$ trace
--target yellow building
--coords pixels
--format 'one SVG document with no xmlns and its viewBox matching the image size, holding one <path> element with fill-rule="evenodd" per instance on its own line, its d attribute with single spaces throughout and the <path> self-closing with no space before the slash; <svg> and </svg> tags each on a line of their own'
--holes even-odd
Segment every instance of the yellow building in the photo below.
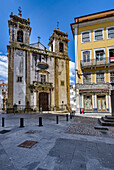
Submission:
<svg viewBox="0 0 114 170">
<path fill-rule="evenodd" d="M 82 108 L 86 112 L 110 112 L 114 113 L 114 9 L 110 10 L 92 14 L 79 17 L 75 18 L 75 22 L 71 24 L 71 27 L 74 38 L 75 44 L 75 52 L 76 72 L 76 97 L 77 107 L 76 109 L 78 113 Z"/>
</svg>

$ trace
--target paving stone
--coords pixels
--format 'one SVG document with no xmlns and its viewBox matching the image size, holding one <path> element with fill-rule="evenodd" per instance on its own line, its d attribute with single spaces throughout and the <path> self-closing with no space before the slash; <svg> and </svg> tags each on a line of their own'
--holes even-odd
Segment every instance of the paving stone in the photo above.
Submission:
<svg viewBox="0 0 114 170">
<path fill-rule="evenodd" d="M 114 128 L 109 127 L 108 134 L 109 136 L 103 135 L 97 130 L 94 129 L 95 121 L 97 127 L 98 125 L 96 120 L 90 118 L 82 119 L 78 117 L 75 122 L 73 119 L 67 122 L 65 116 L 60 116 L 59 119 L 60 120 L 58 125 L 56 124 L 54 115 L 44 114 L 42 116 L 43 118 L 43 127 L 38 128 L 38 118 L 42 115 L 35 114 L 28 114 L 30 115 L 24 114 L 7 114 L 3 116 L 5 116 L 7 123 L 5 129 L 10 129 L 11 131 L 10 133 L 0 134 L 0 170 L 12 170 L 16 169 L 21 170 L 76 170 L 84 169 L 91 170 L 114 170 L 114 141 L 112 137 L 110 137 L 109 133 L 110 131 L 113 135 Z M 38 141 L 38 144 L 34 145 L 31 149 L 22 148 L 17 146 L 23 142 L 28 140 L 31 141 Z M 82 129 L 81 133 L 65 133 L 66 129 L 71 126 L 76 125 L 75 127 L 83 128 Z M 25 121 L 25 128 L 19 128 L 19 123 L 20 117 L 23 117 Z M 85 129 L 85 133 L 90 128 L 90 133 L 94 133 L 93 135 L 89 134 L 83 135 L 83 129 Z M 93 129 L 101 134 L 101 136 L 97 136 L 94 132 Z M 31 131 L 36 133 L 32 134 L 26 133 L 24 132 Z M 0 131 L 4 130 L 4 128 L 0 127 Z"/>
</svg>

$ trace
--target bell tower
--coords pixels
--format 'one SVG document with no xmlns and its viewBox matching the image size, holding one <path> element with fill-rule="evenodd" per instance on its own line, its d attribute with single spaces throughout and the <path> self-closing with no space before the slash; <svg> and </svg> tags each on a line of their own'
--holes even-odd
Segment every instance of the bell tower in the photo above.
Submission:
<svg viewBox="0 0 114 170">
<path fill-rule="evenodd" d="M 21 8 L 19 8 L 18 11 L 19 11 L 18 15 L 13 15 L 12 11 L 10 15 L 10 20 L 8 20 L 9 32 L 9 45 L 7 46 L 8 56 L 8 105 L 9 111 L 16 103 L 16 105 L 20 104 L 21 105 L 26 105 L 27 100 L 28 100 L 26 93 L 28 94 L 27 87 L 29 79 L 28 76 L 30 75 L 26 73 L 29 72 L 30 57 L 29 53 L 27 49 L 29 46 L 29 39 L 31 32 L 30 21 L 23 18 L 22 19 Z"/>
<path fill-rule="evenodd" d="M 68 34 L 61 31 L 60 32 L 59 28 L 57 24 L 57 29 L 54 29 L 53 33 L 52 34 L 49 39 L 49 45 L 48 43 L 50 51 L 58 53 L 60 55 L 67 55 L 68 57 L 68 42 L 69 42 L 68 38 Z"/>
<path fill-rule="evenodd" d="M 18 8 L 19 12 L 17 17 L 17 15 L 13 15 L 13 14 L 11 11 L 10 20 L 8 22 L 9 29 L 9 33 L 10 39 L 9 43 L 15 42 L 16 43 L 22 43 L 28 45 L 29 45 L 29 39 L 31 31 L 30 22 L 28 17 L 28 20 L 27 20 L 23 18 L 22 17 L 21 10 L 19 9 Z"/>
<path fill-rule="evenodd" d="M 69 83 L 70 85 L 69 78 L 69 62 L 70 60 L 68 56 L 68 44 L 69 40 L 68 38 L 68 34 L 61 31 L 59 29 L 58 24 L 56 30 L 55 28 L 52 34 L 49 38 L 49 50 L 57 56 L 53 58 L 55 63 L 54 67 L 55 71 L 55 105 L 57 106 L 66 104 L 67 106 L 68 111 L 70 107 L 70 94 Z"/>
</svg>

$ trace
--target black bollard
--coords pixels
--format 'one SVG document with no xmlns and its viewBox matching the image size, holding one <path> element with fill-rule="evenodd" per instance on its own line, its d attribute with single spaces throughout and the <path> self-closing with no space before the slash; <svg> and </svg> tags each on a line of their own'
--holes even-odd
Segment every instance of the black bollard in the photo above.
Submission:
<svg viewBox="0 0 114 170">
<path fill-rule="evenodd" d="M 72 113 L 70 113 L 70 119 L 72 119 Z"/>
<path fill-rule="evenodd" d="M 24 127 L 24 119 L 22 118 L 20 118 L 20 128 Z"/>
<path fill-rule="evenodd" d="M 68 114 L 66 114 L 66 121 L 68 121 Z"/>
<path fill-rule="evenodd" d="M 58 114 L 56 117 L 56 124 L 58 124 Z"/>
<path fill-rule="evenodd" d="M 6 118 L 2 118 L 2 127 L 4 127 L 4 119 Z"/>
<path fill-rule="evenodd" d="M 39 117 L 39 126 L 43 126 L 42 123 L 42 117 Z"/>
</svg>

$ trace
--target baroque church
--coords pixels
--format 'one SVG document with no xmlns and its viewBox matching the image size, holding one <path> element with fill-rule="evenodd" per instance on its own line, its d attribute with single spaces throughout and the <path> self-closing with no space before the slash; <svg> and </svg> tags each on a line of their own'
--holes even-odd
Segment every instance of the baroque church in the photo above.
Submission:
<svg viewBox="0 0 114 170">
<path fill-rule="evenodd" d="M 9 31 L 9 45 L 7 46 L 8 54 L 8 106 L 7 111 L 10 112 L 12 108 L 16 105 L 17 108 L 23 107 L 24 108 L 31 108 L 32 110 L 39 111 L 41 107 L 42 111 L 52 110 L 54 106 L 59 111 L 63 105 L 67 111 L 70 106 L 70 101 L 69 78 L 69 62 L 70 60 L 68 56 L 68 42 L 69 42 L 67 33 L 60 31 L 58 27 L 54 30 L 52 34 L 49 38 L 49 51 L 45 46 L 40 43 L 40 36 L 37 43 L 30 44 L 29 40 L 31 32 L 30 21 L 23 18 L 20 11 L 18 15 L 14 15 L 11 11 L 10 20 L 8 21 Z"/>
</svg>

